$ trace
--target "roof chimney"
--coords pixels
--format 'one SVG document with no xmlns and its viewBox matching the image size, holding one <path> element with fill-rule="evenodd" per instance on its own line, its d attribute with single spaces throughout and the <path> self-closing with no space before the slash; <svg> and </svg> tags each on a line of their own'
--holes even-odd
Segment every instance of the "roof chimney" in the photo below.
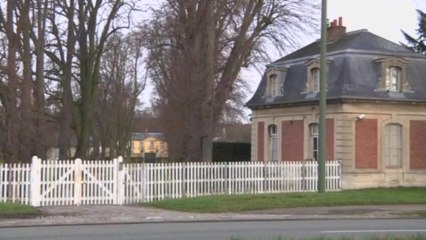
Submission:
<svg viewBox="0 0 426 240">
<path fill-rule="evenodd" d="M 342 17 L 339 17 L 338 21 L 338 23 L 336 19 L 332 21 L 330 25 L 327 29 L 327 40 L 328 42 L 337 40 L 344 36 L 346 32 L 346 28 L 342 23 Z"/>
</svg>

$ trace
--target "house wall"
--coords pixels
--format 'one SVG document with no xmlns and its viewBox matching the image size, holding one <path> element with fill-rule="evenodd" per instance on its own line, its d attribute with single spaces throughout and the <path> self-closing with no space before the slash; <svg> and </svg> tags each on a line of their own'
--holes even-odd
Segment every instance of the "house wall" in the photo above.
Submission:
<svg viewBox="0 0 426 240">
<path fill-rule="evenodd" d="M 426 160 L 425 162 L 426 154 L 426 121 L 422 121 L 412 120 L 410 123 L 410 168 L 413 169 L 425 169 L 426 167 Z"/>
<path fill-rule="evenodd" d="M 342 161 L 343 181 L 343 189 L 402 186 L 426 186 L 426 104 L 399 103 L 355 102 L 339 104 L 328 104 L 327 109 L 327 119 L 333 122 L 333 131 L 327 131 L 327 140 L 332 138 L 334 142 L 327 142 L 327 156 Z M 264 150 L 261 154 L 267 162 L 268 154 L 267 141 L 268 135 L 266 131 L 268 125 L 275 124 L 280 128 L 278 132 L 282 131 L 283 123 L 302 121 L 304 126 L 303 137 L 303 157 L 302 161 L 310 158 L 309 153 L 309 124 L 317 122 L 319 114 L 317 106 L 296 106 L 282 108 L 254 110 L 252 116 L 252 161 L 258 161 L 258 153 L 256 148 L 258 131 L 254 129 L 258 122 L 263 122 L 265 131 L 263 135 Z M 387 124 L 399 124 L 402 128 L 402 151 L 401 168 L 390 168 L 385 165 L 382 154 L 384 129 Z M 285 159 L 286 153 L 282 153 L 279 147 L 277 155 Z M 362 119 L 356 119 L 361 114 L 366 116 Z M 282 140 L 280 135 L 278 141 L 281 147 Z M 333 150 L 328 149 L 333 145 Z"/>
<path fill-rule="evenodd" d="M 378 165 L 378 157 L 377 159 L 378 151 L 378 123 L 377 119 L 363 119 L 355 122 L 355 169 L 377 169 Z"/>
<path fill-rule="evenodd" d="M 350 135 L 348 127 L 346 132 L 341 134 L 347 143 L 355 142 L 341 147 L 341 155 L 336 157 L 336 159 L 342 159 L 344 176 L 343 181 L 344 188 L 348 189 L 374 187 L 411 186 L 426 186 L 426 155 L 419 156 L 418 144 L 426 140 L 426 135 L 420 136 L 424 131 L 423 126 L 426 126 L 426 106 L 422 104 L 400 103 L 359 103 L 355 102 L 350 104 L 344 104 L 342 107 L 342 114 L 341 119 L 344 123 L 344 125 L 349 126 L 354 134 Z M 383 154 L 384 131 L 386 124 L 399 124 L 402 128 L 402 151 L 401 168 L 390 168 L 385 165 L 385 160 Z M 365 134 L 369 133 L 370 136 L 365 138 L 363 142 L 362 137 L 356 142 L 357 126 L 369 125 L 364 127 Z M 420 126 L 415 126 L 414 129 L 409 129 L 413 122 L 417 120 Z M 365 118 L 361 120 L 356 119 L 360 114 L 364 114 Z M 377 147 L 377 155 L 374 154 L 374 147 L 376 141 Z M 360 145 L 370 146 L 357 151 Z M 411 159 L 412 154 L 417 154 L 418 158 L 411 160 Z M 371 122 L 377 122 L 377 134 L 375 131 L 374 123 Z M 421 133 L 412 137 L 413 131 Z M 374 135 L 377 135 L 377 140 L 374 142 Z M 409 141 L 417 138 L 421 138 L 417 141 Z M 416 167 L 412 166 L 414 160 L 416 163 Z M 361 122 L 369 122 L 369 124 L 365 124 Z M 368 161 L 368 167 L 365 166 Z"/>
<path fill-rule="evenodd" d="M 281 161 L 299 161 L 304 158 L 304 147 L 303 149 L 304 141 L 304 120 L 282 120 L 281 123 Z"/>
<path fill-rule="evenodd" d="M 268 138 L 268 126 L 273 124 L 277 125 L 279 134 L 278 138 L 279 146 L 278 152 L 279 160 L 286 161 L 295 161 L 308 160 L 313 159 L 309 152 L 309 145 L 310 137 L 309 126 L 310 124 L 319 122 L 319 113 L 318 106 L 297 106 L 293 107 L 289 107 L 284 110 L 281 108 L 256 110 L 252 112 L 252 132 L 251 142 L 252 144 L 251 161 L 268 161 L 269 157 Z M 327 115 L 327 158 L 331 160 L 336 158 L 336 120 L 337 119 L 340 105 L 333 105 L 329 107 L 330 114 Z M 263 130 L 259 130 L 259 124 L 262 124 Z M 283 151 L 286 145 L 289 151 Z M 262 139 L 257 139 L 259 135 Z M 258 148 L 263 145 L 262 149 Z"/>
<path fill-rule="evenodd" d="M 131 151 L 131 156 L 134 157 L 144 157 L 144 153 L 156 152 L 156 157 L 163 158 L 167 158 L 168 156 L 168 149 L 167 142 L 161 140 L 154 137 L 148 137 L 142 141 L 140 140 L 132 140 Z"/>
<path fill-rule="evenodd" d="M 264 157 L 265 139 L 265 122 L 261 121 L 260 120 L 257 124 L 257 160 L 260 161 L 264 161 Z"/>
</svg>

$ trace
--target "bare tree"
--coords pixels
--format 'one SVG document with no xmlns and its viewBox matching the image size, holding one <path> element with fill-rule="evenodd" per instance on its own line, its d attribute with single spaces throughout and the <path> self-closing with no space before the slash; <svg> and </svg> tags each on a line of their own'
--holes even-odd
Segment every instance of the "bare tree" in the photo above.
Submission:
<svg viewBox="0 0 426 240">
<path fill-rule="evenodd" d="M 17 2 L 14 0 L 8 0 L 6 4 L 6 14 L 4 14 L 2 9 L 0 9 L 0 28 L 5 32 L 1 32 L 3 36 L 2 41 L 3 48 L 2 57 L 0 89 L 0 96 L 5 114 L 5 145 L 4 149 L 5 153 L 4 155 L 5 161 L 14 162 L 18 162 L 19 158 L 19 130 L 18 99 L 18 85 L 19 79 L 17 67 L 18 67 L 17 56 L 19 45 L 19 38 L 16 27 L 15 15 L 17 10 Z"/>
<path fill-rule="evenodd" d="M 46 14 L 49 10 L 49 0 L 43 0 L 32 1 L 28 0 L 16 0 L 14 1 L 8 1 L 1 7 L 5 7 L 6 15 L 0 7 L 0 34 L 2 35 L 2 46 L 0 56 L 1 60 L 0 77 L 0 100 L 3 107 L 4 128 L 5 132 L 4 137 L 3 153 L 5 160 L 10 162 L 25 161 L 30 161 L 32 153 L 43 157 L 46 152 L 46 141 L 44 133 L 45 120 L 44 97 L 43 89 L 44 83 L 43 74 L 44 56 L 43 51 L 44 41 L 44 29 L 46 21 Z"/>
<path fill-rule="evenodd" d="M 273 46 L 282 51 L 295 44 L 300 33 L 306 32 L 306 29 L 313 29 L 314 25 L 313 13 L 318 7 L 308 0 L 223 0 L 213 1 L 191 0 L 168 0 L 161 9 L 154 12 L 154 19 L 150 27 L 148 44 L 150 75 L 153 80 L 158 97 L 155 105 L 159 110 L 168 140 L 171 159 L 181 161 L 209 161 L 211 157 L 211 142 L 218 123 L 224 113 L 224 108 L 235 90 L 236 84 L 241 69 L 257 61 L 268 59 L 266 48 Z"/>
<path fill-rule="evenodd" d="M 145 107 L 145 108 L 137 110 L 135 114 L 134 123 L 132 127 L 132 132 L 161 132 L 162 130 L 162 125 L 158 118 L 158 116 L 152 107 Z"/>
<path fill-rule="evenodd" d="M 32 139 L 32 143 L 35 148 L 33 153 L 42 158 L 46 157 L 47 141 L 47 134 L 46 101 L 44 92 L 45 82 L 44 68 L 45 64 L 45 55 L 44 51 L 46 42 L 45 32 L 46 33 L 47 16 L 52 12 L 52 3 L 48 0 L 34 0 L 33 3 L 33 15 L 35 18 L 35 25 L 32 29 L 31 37 L 34 43 L 35 65 L 35 77 L 33 94 L 34 98 L 33 122 L 35 138 Z"/>
<path fill-rule="evenodd" d="M 122 34 L 116 33 L 107 41 L 106 47 L 107 51 L 102 58 L 100 69 L 100 82 L 98 86 L 98 95 L 95 110 L 96 122 L 94 132 L 94 138 L 102 150 L 100 157 L 104 158 L 119 155 L 126 155 L 136 108 L 138 101 L 138 97 L 145 85 L 144 74 L 140 74 L 142 62 L 142 43 L 136 34 L 131 33 L 127 36 L 122 36 Z M 100 148 L 95 147 L 94 158 L 99 154 L 96 151 Z"/>
<path fill-rule="evenodd" d="M 46 77 L 50 80 L 48 84 L 55 86 L 57 85 L 57 89 L 54 94 L 56 100 L 60 102 L 59 106 L 60 116 L 56 120 L 58 123 L 59 135 L 58 139 L 59 155 L 59 159 L 67 159 L 71 158 L 69 149 L 71 139 L 75 136 L 72 132 L 72 128 L 77 120 L 77 110 L 74 106 L 74 102 L 72 88 L 72 82 L 77 78 L 73 75 L 76 59 L 75 53 L 76 41 L 75 31 L 76 27 L 74 18 L 76 14 L 76 4 L 75 0 L 65 1 L 56 0 L 54 4 L 55 11 L 48 16 L 50 28 L 48 30 L 49 44 L 47 44 L 45 53 L 48 57 L 47 62 L 50 68 L 46 70 Z M 48 92 L 49 96 L 53 94 Z"/>
<path fill-rule="evenodd" d="M 0 145 L 0 157 L 10 162 L 29 161 L 33 153 L 44 158 L 47 148 L 47 121 L 56 119 L 59 124 L 59 145 L 61 158 L 69 157 L 70 139 L 77 138 L 77 156 L 82 157 L 87 155 L 93 124 L 93 111 L 99 79 L 100 65 L 106 42 L 111 35 L 120 29 L 129 27 L 131 22 L 130 15 L 135 7 L 135 2 L 130 0 L 8 0 L 0 5 L 0 125 L 2 131 Z M 46 104 L 46 93 L 49 97 L 49 105 Z M 50 111 L 53 105 L 56 111 Z"/>
<path fill-rule="evenodd" d="M 79 106 L 80 117 L 79 120 L 78 143 L 76 151 L 76 157 L 83 157 L 87 155 L 89 147 L 89 142 L 92 124 L 93 114 L 93 108 L 95 100 L 95 95 L 96 87 L 99 81 L 99 74 L 101 58 L 104 52 L 104 47 L 109 36 L 124 26 L 115 27 L 113 22 L 119 15 L 119 10 L 124 9 L 125 3 L 121 0 L 99 0 L 93 1 L 89 0 L 78 0 L 78 13 L 77 18 L 79 23 L 76 30 L 77 41 L 79 46 L 78 50 L 79 68 L 80 79 L 79 83 L 81 98 Z M 104 19 L 101 26 L 97 19 Z"/>
<path fill-rule="evenodd" d="M 70 140 L 75 136 L 77 144 L 76 157 L 86 157 L 89 149 L 89 141 L 93 132 L 93 116 L 97 87 L 100 81 L 99 76 L 101 60 L 105 50 L 105 45 L 109 37 L 120 29 L 129 27 L 131 14 L 134 9 L 135 5 L 132 1 L 116 0 L 55 0 L 55 14 L 50 17 L 51 29 L 49 33 L 52 40 L 47 52 L 51 66 L 49 70 L 49 79 L 55 81 L 58 89 L 55 93 L 61 100 L 61 109 L 59 143 L 60 157 L 69 157 Z"/>
</svg>

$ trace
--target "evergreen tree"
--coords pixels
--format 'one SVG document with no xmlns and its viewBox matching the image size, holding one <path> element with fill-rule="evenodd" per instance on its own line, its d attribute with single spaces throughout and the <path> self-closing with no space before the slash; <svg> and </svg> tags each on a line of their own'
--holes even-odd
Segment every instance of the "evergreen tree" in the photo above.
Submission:
<svg viewBox="0 0 426 240">
<path fill-rule="evenodd" d="M 418 27 L 416 30 L 418 37 L 416 38 L 411 36 L 404 31 L 402 31 L 402 33 L 408 43 L 404 44 L 405 43 L 400 43 L 404 46 L 416 52 L 421 54 L 426 55 L 426 47 L 425 43 L 426 39 L 426 15 L 423 11 L 419 10 L 417 10 L 418 16 Z"/>
</svg>

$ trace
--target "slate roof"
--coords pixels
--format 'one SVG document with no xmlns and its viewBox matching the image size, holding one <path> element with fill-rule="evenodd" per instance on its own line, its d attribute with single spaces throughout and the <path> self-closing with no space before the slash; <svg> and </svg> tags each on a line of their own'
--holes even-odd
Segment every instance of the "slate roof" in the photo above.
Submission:
<svg viewBox="0 0 426 240">
<path fill-rule="evenodd" d="M 164 135 L 163 133 L 153 132 L 139 133 L 141 132 L 134 132 L 132 133 L 131 134 L 131 140 L 143 141 L 148 138 L 151 137 L 153 137 L 160 140 L 164 141 L 165 139 Z"/>
<path fill-rule="evenodd" d="M 426 102 L 426 57 L 376 35 L 365 30 L 360 30 L 346 33 L 343 37 L 336 41 L 328 43 L 327 47 L 328 73 L 327 99 L 377 100 L 381 100 Z M 319 59 L 320 47 L 320 41 L 316 41 L 268 65 L 267 67 L 285 67 L 288 71 L 283 75 L 284 89 L 283 96 L 266 97 L 266 73 L 263 77 L 254 95 L 246 104 L 249 108 L 253 108 L 295 103 L 315 102 L 319 100 L 319 94 L 306 92 L 305 88 L 307 79 L 307 61 L 314 59 Z M 411 88 L 409 92 L 393 93 L 377 90 L 381 74 L 381 64 L 374 60 L 388 57 L 398 57 L 408 60 L 406 76 Z"/>
</svg>

